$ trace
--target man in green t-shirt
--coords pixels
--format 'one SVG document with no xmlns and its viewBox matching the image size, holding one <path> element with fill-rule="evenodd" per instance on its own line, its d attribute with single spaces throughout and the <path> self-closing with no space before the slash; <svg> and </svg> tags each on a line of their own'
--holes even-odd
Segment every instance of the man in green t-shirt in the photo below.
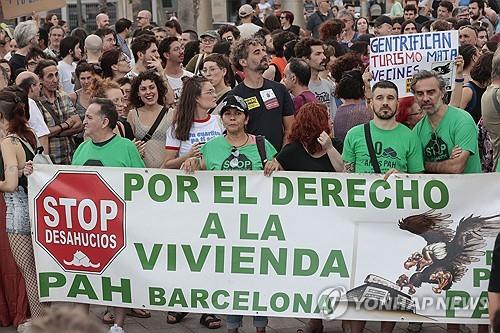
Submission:
<svg viewBox="0 0 500 333">
<path fill-rule="evenodd" d="M 381 173 L 385 173 L 387 178 L 393 172 L 419 173 L 424 170 L 421 146 L 417 137 L 411 130 L 396 121 L 395 117 L 398 107 L 398 93 L 397 86 L 389 81 L 379 81 L 373 87 L 372 91 L 373 97 L 372 104 L 374 119 L 369 122 L 370 134 L 374 154 Z M 350 130 L 345 137 L 342 157 L 344 161 L 344 172 L 375 173 L 375 169 L 372 164 L 365 134 L 365 125 L 358 125 Z M 351 332 L 363 332 L 366 321 L 345 321 L 342 326 L 351 325 Z M 381 322 L 381 332 L 393 332 L 395 322 Z"/>
<path fill-rule="evenodd" d="M 369 123 L 372 141 L 374 150 L 378 164 L 382 173 L 391 173 L 395 171 L 409 173 L 418 173 L 424 171 L 421 146 L 417 136 L 409 129 L 396 121 L 395 117 L 398 107 L 398 95 L 397 86 L 393 83 L 389 81 L 380 81 L 373 86 L 373 98 L 372 105 L 374 113 L 374 119 Z M 358 125 L 348 132 L 344 142 L 343 157 L 346 172 L 371 173 L 375 172 L 374 168 L 372 164 L 365 135 L 365 125 Z"/>
<path fill-rule="evenodd" d="M 423 149 L 426 173 L 460 174 L 465 173 L 481 173 L 481 166 L 478 148 L 478 132 L 476 124 L 470 114 L 463 110 L 447 105 L 442 101 L 445 93 L 446 81 L 435 72 L 424 70 L 415 74 L 411 83 L 411 89 L 417 103 L 426 115 L 417 124 L 413 130 L 419 138 Z"/>
<path fill-rule="evenodd" d="M 116 109 L 113 103 L 109 99 L 96 98 L 88 108 L 85 113 L 84 125 L 85 135 L 90 138 L 81 144 L 75 152 L 72 161 L 72 165 L 85 165 L 113 167 L 145 167 L 144 163 L 134 143 L 128 139 L 116 135 L 113 131 L 117 123 L 118 117 Z"/>
<path fill-rule="evenodd" d="M 84 165 L 114 167 L 145 167 L 144 163 L 135 145 L 128 139 L 120 137 L 113 132 L 118 120 L 118 114 L 113 103 L 109 99 L 95 98 L 85 112 L 84 127 L 85 135 L 90 138 L 81 144 L 75 152 L 72 161 L 72 165 Z M 115 316 L 114 325 L 109 332 L 116 333 L 123 333 L 123 328 L 125 317 L 126 309 L 122 308 L 115 308 Z M 82 303 L 81 307 L 88 311 L 89 306 Z"/>
</svg>

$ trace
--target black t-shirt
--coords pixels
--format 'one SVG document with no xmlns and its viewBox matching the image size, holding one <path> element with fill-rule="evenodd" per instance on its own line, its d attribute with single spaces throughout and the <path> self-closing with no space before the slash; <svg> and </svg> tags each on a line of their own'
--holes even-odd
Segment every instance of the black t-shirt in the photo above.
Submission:
<svg viewBox="0 0 500 333">
<path fill-rule="evenodd" d="M 277 151 L 280 151 L 283 143 L 283 136 L 284 132 L 283 125 L 283 116 L 294 116 L 294 107 L 293 102 L 289 94 L 284 85 L 270 80 L 264 79 L 263 86 L 257 89 L 253 89 L 246 86 L 243 82 L 239 84 L 232 90 L 233 94 L 242 97 L 248 105 L 249 115 L 249 121 L 247 127 L 247 132 L 254 135 L 262 135 L 274 146 Z"/>
<path fill-rule="evenodd" d="M 490 278 L 488 290 L 490 292 L 500 293 L 500 233 L 497 237 L 494 247 L 493 254 L 493 259 Z"/>
<path fill-rule="evenodd" d="M 295 141 L 286 145 L 276 157 L 277 160 L 285 171 L 307 171 L 328 172 L 343 171 L 341 170 L 335 170 L 329 159 L 328 154 L 325 154 L 319 158 L 315 158 L 309 155 L 300 142 Z M 332 144 L 341 155 L 343 146 L 341 141 L 333 137 Z"/>
<path fill-rule="evenodd" d="M 289 29 L 283 29 L 281 30 L 286 31 L 294 33 L 295 35 L 300 36 L 300 27 L 296 25 L 291 25 Z"/>
<path fill-rule="evenodd" d="M 421 15 L 419 15 L 415 18 L 415 22 L 421 25 L 422 25 L 426 22 L 429 21 L 429 18 L 425 16 Z"/>
<path fill-rule="evenodd" d="M 9 61 L 10 66 L 11 64 L 12 69 L 12 73 L 16 73 L 17 70 L 21 68 L 22 68 L 26 69 L 26 65 L 25 61 L 26 57 L 22 55 L 15 53 L 14 53 Z"/>
</svg>

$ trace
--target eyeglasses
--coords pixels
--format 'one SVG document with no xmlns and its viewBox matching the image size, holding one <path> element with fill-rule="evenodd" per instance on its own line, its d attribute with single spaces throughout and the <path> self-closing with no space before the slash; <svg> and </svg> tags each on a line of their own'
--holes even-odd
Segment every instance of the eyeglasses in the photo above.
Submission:
<svg viewBox="0 0 500 333">
<path fill-rule="evenodd" d="M 210 44 L 215 42 L 215 39 L 213 38 L 205 38 L 201 39 L 201 42 L 204 44 Z"/>
</svg>

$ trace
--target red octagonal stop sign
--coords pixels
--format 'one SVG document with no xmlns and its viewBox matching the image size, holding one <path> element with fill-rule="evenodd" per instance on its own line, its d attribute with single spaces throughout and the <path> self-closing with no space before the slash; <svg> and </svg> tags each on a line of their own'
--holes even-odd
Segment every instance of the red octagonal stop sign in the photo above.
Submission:
<svg viewBox="0 0 500 333">
<path fill-rule="evenodd" d="M 58 172 L 55 176 L 40 192 L 35 198 L 36 207 L 35 212 L 36 226 L 36 240 L 59 264 L 64 270 L 71 271 L 94 273 L 102 273 L 105 269 L 125 246 L 125 203 L 105 182 L 98 173 L 82 173 Z"/>
</svg>

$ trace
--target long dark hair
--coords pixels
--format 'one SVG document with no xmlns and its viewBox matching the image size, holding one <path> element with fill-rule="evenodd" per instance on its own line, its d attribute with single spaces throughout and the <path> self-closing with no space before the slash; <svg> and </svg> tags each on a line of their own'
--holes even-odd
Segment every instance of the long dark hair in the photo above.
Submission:
<svg viewBox="0 0 500 333">
<path fill-rule="evenodd" d="M 202 87 L 205 82 L 210 82 L 206 78 L 198 76 L 183 79 L 183 87 L 182 91 L 172 125 L 175 125 L 175 131 L 174 135 L 178 140 L 185 141 L 189 139 L 189 132 L 192 126 L 197 105 L 196 99 L 201 96 L 202 91 Z"/>
<path fill-rule="evenodd" d="M 28 97 L 26 93 L 19 87 L 10 86 L 0 91 L 0 114 L 8 121 L 8 127 L 7 129 L 8 133 L 15 134 L 29 142 L 32 147 L 36 149 L 36 138 L 34 133 L 30 129 L 28 125 L 29 110 Z"/>
</svg>

